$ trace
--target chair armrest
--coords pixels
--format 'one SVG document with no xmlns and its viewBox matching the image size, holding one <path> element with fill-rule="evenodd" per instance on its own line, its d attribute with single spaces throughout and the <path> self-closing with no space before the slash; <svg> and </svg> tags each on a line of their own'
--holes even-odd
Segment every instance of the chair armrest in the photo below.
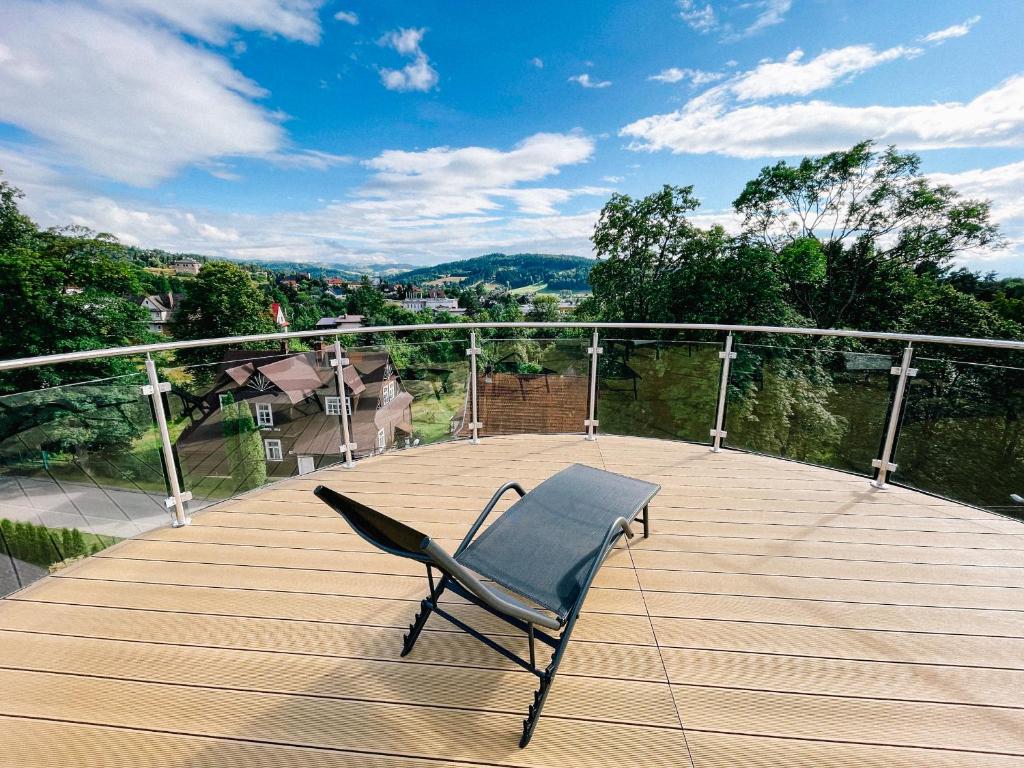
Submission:
<svg viewBox="0 0 1024 768">
<path fill-rule="evenodd" d="M 457 556 L 469 545 L 481 526 L 502 496 L 510 489 L 515 489 L 521 498 L 526 495 L 526 492 L 518 482 L 510 481 L 502 485 L 492 496 L 488 503 L 456 550 L 455 556 Z"/>
<path fill-rule="evenodd" d="M 553 630 L 557 630 L 562 626 L 559 621 L 523 604 L 511 597 L 488 587 L 471 571 L 456 561 L 434 541 L 430 540 L 425 549 L 439 568 L 456 580 L 497 612 L 537 625 Z"/>
</svg>

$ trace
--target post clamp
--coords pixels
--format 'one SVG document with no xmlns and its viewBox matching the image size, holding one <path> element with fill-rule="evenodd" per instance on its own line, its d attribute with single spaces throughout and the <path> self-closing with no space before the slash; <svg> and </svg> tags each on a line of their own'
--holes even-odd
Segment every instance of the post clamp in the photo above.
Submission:
<svg viewBox="0 0 1024 768">
<path fill-rule="evenodd" d="M 893 366 L 890 371 L 892 375 L 898 376 L 902 374 L 903 370 L 901 366 Z M 918 374 L 918 369 L 914 368 L 906 368 L 906 376 L 911 377 L 916 377 Z"/>
<path fill-rule="evenodd" d="M 482 349 L 478 347 L 468 347 L 465 354 L 468 356 L 473 355 L 477 355 L 481 353 Z"/>
<path fill-rule="evenodd" d="M 584 419 L 584 427 L 593 427 L 595 428 L 599 426 L 599 420 L 595 419 Z"/>
<path fill-rule="evenodd" d="M 884 467 L 887 472 L 895 472 L 897 469 L 897 464 L 890 462 L 886 462 Z M 871 463 L 872 467 L 878 469 L 883 469 L 883 463 L 881 459 L 874 459 Z"/>
<path fill-rule="evenodd" d="M 189 491 L 182 491 L 180 495 L 181 502 L 183 503 L 193 500 L 193 494 Z M 176 506 L 176 498 L 172 496 L 165 499 L 165 506 L 169 509 Z"/>
<path fill-rule="evenodd" d="M 469 429 L 474 429 L 478 430 L 483 428 L 483 423 L 478 421 L 474 422 L 471 422 L 467 425 Z"/>
<path fill-rule="evenodd" d="M 727 353 L 724 351 L 718 351 L 718 357 L 723 360 L 727 358 L 731 360 L 732 359 L 736 359 L 737 355 L 737 352 L 731 351 Z"/>
<path fill-rule="evenodd" d="M 585 352 L 589 355 L 597 354 L 598 355 L 603 354 L 603 347 L 598 346 L 596 349 L 593 347 L 588 347 Z"/>
<path fill-rule="evenodd" d="M 166 381 L 159 382 L 159 392 L 165 393 L 170 392 L 172 387 L 171 383 Z M 154 393 L 153 387 L 148 384 L 141 386 L 141 391 L 144 396 L 152 396 Z"/>
<path fill-rule="evenodd" d="M 711 437 L 716 437 L 724 439 L 727 435 L 727 432 L 725 430 L 711 429 L 710 434 Z"/>
<path fill-rule="evenodd" d="M 350 359 L 342 357 L 340 363 L 343 367 L 344 366 L 350 365 Z M 330 363 L 330 367 L 338 367 L 338 358 L 331 358 Z"/>
</svg>

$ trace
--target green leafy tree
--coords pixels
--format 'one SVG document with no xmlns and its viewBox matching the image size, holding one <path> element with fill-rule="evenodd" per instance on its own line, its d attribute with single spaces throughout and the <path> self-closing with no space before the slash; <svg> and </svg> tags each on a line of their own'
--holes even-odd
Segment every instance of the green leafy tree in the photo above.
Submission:
<svg viewBox="0 0 1024 768">
<path fill-rule="evenodd" d="M 267 477 L 266 466 L 262 440 L 248 404 L 235 402 L 231 393 L 224 394 L 222 406 L 222 421 L 226 452 L 228 457 L 230 474 L 234 482 L 233 494 L 260 487 L 265 484 Z"/>
<path fill-rule="evenodd" d="M 557 322 L 561 320 L 561 314 L 558 308 L 558 301 L 557 297 L 547 294 L 538 294 L 533 297 L 532 302 L 532 307 L 526 316 L 526 319 L 533 322 Z"/>
<path fill-rule="evenodd" d="M 735 210 L 743 217 L 743 239 L 767 248 L 777 259 L 777 268 L 788 289 L 788 297 L 795 309 L 817 327 L 863 327 L 866 321 L 876 325 L 892 318 L 896 298 L 887 288 L 901 286 L 900 271 L 939 269 L 965 250 L 997 246 L 1001 242 L 987 202 L 962 198 L 951 186 L 933 184 L 921 173 L 919 156 L 889 148 L 878 152 L 868 140 L 847 150 L 804 159 L 794 166 L 784 161 L 763 169 L 734 201 Z"/>
<path fill-rule="evenodd" d="M 263 291 L 253 280 L 249 272 L 239 265 L 227 262 L 208 262 L 201 269 L 188 289 L 172 326 L 173 335 L 179 339 L 201 339 L 275 332 L 277 327 L 270 313 L 270 308 Z M 195 350 L 181 350 L 177 357 L 186 362 L 210 362 L 219 358 L 222 350 L 206 348 Z"/>
</svg>

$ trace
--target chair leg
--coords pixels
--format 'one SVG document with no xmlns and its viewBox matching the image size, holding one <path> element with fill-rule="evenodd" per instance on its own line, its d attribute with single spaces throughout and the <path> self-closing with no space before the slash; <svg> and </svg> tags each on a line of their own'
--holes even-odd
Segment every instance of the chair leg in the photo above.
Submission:
<svg viewBox="0 0 1024 768">
<path fill-rule="evenodd" d="M 579 612 L 574 612 L 571 619 L 564 627 L 557 646 L 549 664 L 544 673 L 540 675 L 540 684 L 534 695 L 534 701 L 528 710 L 528 716 L 523 722 L 523 733 L 519 743 L 520 748 L 526 747 L 529 743 L 538 722 L 550 688 L 572 633 Z"/>
<path fill-rule="evenodd" d="M 433 578 L 428 565 L 428 576 L 431 586 L 430 596 L 421 601 L 420 610 L 415 617 L 413 622 L 409 627 L 409 632 L 403 636 L 403 648 L 400 655 L 404 657 L 411 652 L 430 615 L 436 606 L 438 599 L 448 584 L 448 575 L 443 576 L 435 589 L 433 585 Z"/>
<path fill-rule="evenodd" d="M 554 674 L 550 667 L 542 676 L 539 687 L 534 693 L 534 703 L 530 705 L 527 718 L 523 722 L 523 732 L 519 744 L 520 749 L 526 747 L 529 743 L 541 714 Z"/>
</svg>

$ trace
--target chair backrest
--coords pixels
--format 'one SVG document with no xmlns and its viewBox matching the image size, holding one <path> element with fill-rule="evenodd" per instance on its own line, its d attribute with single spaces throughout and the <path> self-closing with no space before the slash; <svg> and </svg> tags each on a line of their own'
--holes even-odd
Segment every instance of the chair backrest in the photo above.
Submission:
<svg viewBox="0 0 1024 768">
<path fill-rule="evenodd" d="M 324 486 L 318 486 L 313 493 L 340 514 L 362 538 L 389 553 L 423 562 L 432 562 L 432 558 L 425 550 L 430 541 L 430 537 L 406 525 Z"/>
</svg>

